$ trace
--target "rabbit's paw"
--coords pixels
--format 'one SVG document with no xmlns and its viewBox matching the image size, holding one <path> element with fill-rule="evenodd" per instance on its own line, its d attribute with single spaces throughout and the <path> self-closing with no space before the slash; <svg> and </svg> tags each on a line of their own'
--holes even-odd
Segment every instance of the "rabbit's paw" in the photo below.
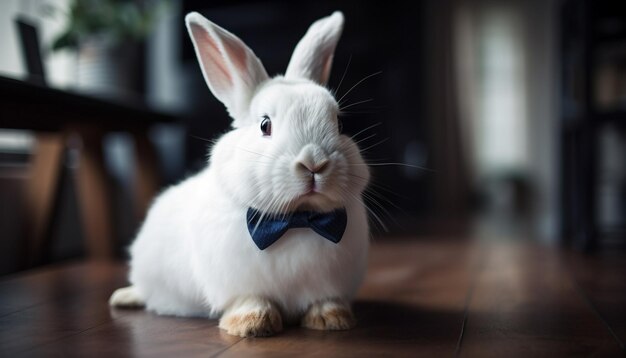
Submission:
<svg viewBox="0 0 626 358">
<path fill-rule="evenodd" d="M 356 322 L 350 307 L 346 302 L 335 299 L 330 299 L 328 300 L 320 301 L 312 304 L 302 319 L 302 326 L 307 328 L 321 330 L 347 330 L 354 327 Z"/>
<path fill-rule="evenodd" d="M 137 290 L 134 286 L 131 286 L 123 288 L 117 289 L 112 295 L 109 300 L 109 305 L 113 307 L 136 308 L 142 307 L 146 304 L 143 299 Z"/>
<path fill-rule="evenodd" d="M 221 318 L 218 326 L 229 334 L 242 337 L 249 337 L 270 336 L 282 330 L 282 319 L 279 310 L 269 301 L 265 299 L 254 297 L 249 297 L 236 300 L 225 312 Z"/>
</svg>

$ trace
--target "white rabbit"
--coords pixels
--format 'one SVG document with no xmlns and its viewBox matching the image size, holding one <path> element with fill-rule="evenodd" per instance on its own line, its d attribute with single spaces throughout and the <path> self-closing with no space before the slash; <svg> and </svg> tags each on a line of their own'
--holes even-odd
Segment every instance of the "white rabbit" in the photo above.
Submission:
<svg viewBox="0 0 626 358">
<path fill-rule="evenodd" d="M 330 16 L 316 21 L 296 47 L 285 75 L 269 78 L 259 59 L 239 38 L 196 13 L 188 13 L 185 20 L 205 79 L 212 93 L 225 105 L 233 120 L 233 129 L 222 136 L 212 148 L 208 167 L 197 174 L 166 190 L 155 200 L 131 248 L 130 277 L 131 286 L 117 290 L 110 299 L 111 306 L 141 306 L 164 315 L 221 317 L 218 325 L 232 335 L 253 336 L 270 335 L 282 330 L 282 322 L 300 321 L 303 326 L 315 329 L 338 330 L 350 328 L 355 324 L 350 304 L 364 276 L 369 242 L 369 231 L 366 212 L 361 196 L 369 180 L 369 170 L 352 139 L 340 133 L 338 125 L 338 103 L 325 86 L 328 80 L 334 51 L 343 27 L 343 13 L 335 12 Z M 263 251 L 253 241 L 247 224 L 249 208 L 254 208 L 267 217 L 288 216 L 301 211 L 325 213 L 344 208 L 347 215 L 345 230 L 339 242 L 332 242 L 311 229 L 302 227 L 290 229 Z M 259 218 L 251 218 L 255 229 Z"/>
</svg>

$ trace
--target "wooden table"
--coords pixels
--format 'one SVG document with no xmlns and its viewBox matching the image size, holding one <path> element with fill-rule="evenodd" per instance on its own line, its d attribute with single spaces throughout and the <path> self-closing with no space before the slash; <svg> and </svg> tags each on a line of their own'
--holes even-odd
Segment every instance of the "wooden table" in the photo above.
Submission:
<svg viewBox="0 0 626 358">
<path fill-rule="evenodd" d="M 0 357 L 31 356 L 109 357 L 140 356 L 185 357 L 189 356 L 346 357 L 388 356 L 393 357 L 451 357 L 457 355 L 471 357 L 555 357 L 624 356 L 623 342 L 626 338 L 626 261 L 623 253 L 606 256 L 584 256 L 523 242 L 488 242 L 477 240 L 401 240 L 379 239 L 374 242 L 366 281 L 354 306 L 358 322 L 356 329 L 343 332 L 323 332 L 291 327 L 275 337 L 246 339 L 229 336 L 218 329 L 216 320 L 162 317 L 139 310 L 109 309 L 106 301 L 113 290 L 126 284 L 126 268 L 122 263 L 90 262 L 54 266 L 0 279 Z"/>
<path fill-rule="evenodd" d="M 102 140 L 107 133 L 114 131 L 126 131 L 134 137 L 136 160 L 134 194 L 137 218 L 141 220 L 149 204 L 160 185 L 155 151 L 147 135 L 148 128 L 155 123 L 171 122 L 175 120 L 173 116 L 151 110 L 144 105 L 130 102 L 109 101 L 0 76 L 0 128 L 30 130 L 35 132 L 36 147 L 32 156 L 30 173 L 24 196 L 26 223 L 25 231 L 28 236 L 25 241 L 24 267 L 44 263 L 50 246 L 49 240 L 54 210 L 59 198 L 61 174 L 66 152 L 73 152 L 77 167 L 74 171 L 86 250 L 92 258 L 108 258 L 113 255 L 114 247 L 112 220 L 111 190 L 105 165 Z"/>
</svg>

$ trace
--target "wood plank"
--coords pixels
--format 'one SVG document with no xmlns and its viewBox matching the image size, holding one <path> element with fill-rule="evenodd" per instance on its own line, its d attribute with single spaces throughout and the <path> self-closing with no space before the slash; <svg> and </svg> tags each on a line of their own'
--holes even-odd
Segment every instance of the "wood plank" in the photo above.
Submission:
<svg viewBox="0 0 626 358">
<path fill-rule="evenodd" d="M 139 310 L 107 310 L 107 315 L 110 314 L 112 320 L 46 345 L 42 345 L 26 351 L 27 355 L 38 357 L 45 356 L 74 357 L 91 357 L 96 356 L 109 357 L 132 356 L 167 357 L 209 356 L 220 352 L 242 339 L 227 335 L 217 328 L 217 321 L 198 318 L 187 318 L 165 317 L 159 316 Z M 100 303 L 100 307 L 107 306 Z"/>
<path fill-rule="evenodd" d="M 613 321 L 620 323 L 624 297 L 613 292 L 623 292 L 622 261 L 563 256 L 554 251 L 525 244 L 489 244 L 480 246 L 451 241 L 380 241 L 373 245 L 368 275 L 354 307 L 359 323 L 354 330 L 343 332 L 322 332 L 290 327 L 275 337 L 263 339 L 243 339 L 229 336 L 217 328 L 217 320 L 160 317 L 147 312 L 109 309 L 105 303 L 113 289 L 125 284 L 125 269 L 123 265 L 100 264 L 70 265 L 0 280 L 0 306 L 5 314 L 0 319 L 0 356 L 169 356 L 178 355 L 269 356 L 413 356 L 454 355 L 465 306 L 464 301 L 478 263 L 483 263 L 477 275 L 461 352 L 461 356 L 621 356 L 623 352 L 581 294 L 569 273 L 571 269 L 585 292 L 598 291 L 594 299 L 599 308 L 608 307 L 606 313 L 617 312 Z"/>
<path fill-rule="evenodd" d="M 358 324 L 353 330 L 342 332 L 319 332 L 296 327 L 289 328 L 283 333 L 270 339 L 244 339 L 223 353 L 224 357 L 251 356 L 290 357 L 303 354 L 314 357 L 330 357 L 378 356 L 413 357 L 417 354 L 425 356 L 453 356 L 463 319 L 464 304 L 477 254 L 471 245 L 454 241 L 401 241 L 374 243 L 369 268 L 365 283 L 354 306 Z"/>
<path fill-rule="evenodd" d="M 32 348 L 59 340 L 112 320 L 106 302 L 113 289 L 124 284 L 126 280 L 124 266 L 101 263 L 94 263 L 60 268 L 45 272 L 32 274 L 24 278 L 14 278 L 0 282 L 0 300 L 5 313 L 0 318 L 0 356 L 13 356 Z"/>
<path fill-rule="evenodd" d="M 460 242 L 382 241 L 374 244 L 367 277 L 354 308 L 359 324 L 355 329 L 344 332 L 319 332 L 290 326 L 282 333 L 269 339 L 242 339 L 230 336 L 218 329 L 216 320 L 161 317 L 147 312 L 110 309 L 105 304 L 114 284 L 123 284 L 124 278 L 119 268 L 108 282 L 106 273 L 92 272 L 84 276 L 103 275 L 93 286 L 85 282 L 76 286 L 85 294 L 67 291 L 58 296 L 53 292 L 44 290 L 38 294 L 51 295 L 51 299 L 7 316 L 0 323 L 1 356 L 17 353 L 33 356 L 136 356 L 210 355 L 217 354 L 228 356 L 291 356 L 305 353 L 312 356 L 367 356 L 376 355 L 413 356 L 418 352 L 428 355 L 444 355 L 451 356 L 454 352 L 463 316 L 464 301 L 476 256 L 472 247 Z M 49 280 L 51 288 L 60 285 L 48 276 L 44 275 L 35 278 L 26 278 L 30 286 Z M 68 269 L 68 281 L 73 281 L 80 270 Z M 5 283 L 5 292 L 16 282 Z"/>
<path fill-rule="evenodd" d="M 619 251 L 599 252 L 591 254 L 585 254 L 578 252 L 570 252 L 565 255 L 567 265 L 583 295 L 587 298 L 592 309 L 596 311 L 607 326 L 607 330 L 613 335 L 620 346 L 624 349 L 626 337 L 626 253 Z"/>
<path fill-rule="evenodd" d="M 485 254 L 484 265 L 478 277 L 469 308 L 467 324 L 461 347 L 460 356 L 477 357 L 543 357 L 566 356 L 618 356 L 623 353 L 603 325 L 578 292 L 568 271 L 556 251 L 528 244 L 516 243 L 491 243 L 484 247 Z"/>
<path fill-rule="evenodd" d="M 66 295 L 76 295 L 95 290 L 110 291 L 126 283 L 126 267 L 118 263 L 104 262 L 90 262 L 88 263 L 72 263 L 48 266 L 44 269 L 31 270 L 20 274 L 4 277 L 0 282 L 0 317 L 20 311 L 34 306 L 61 299 Z"/>
</svg>

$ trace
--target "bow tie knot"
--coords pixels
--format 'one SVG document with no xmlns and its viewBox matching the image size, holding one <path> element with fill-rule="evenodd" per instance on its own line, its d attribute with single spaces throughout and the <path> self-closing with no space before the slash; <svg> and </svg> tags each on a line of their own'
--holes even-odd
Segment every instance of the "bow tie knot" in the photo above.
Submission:
<svg viewBox="0 0 626 358">
<path fill-rule="evenodd" d="M 337 209 L 331 212 L 321 213 L 308 211 L 296 212 L 286 215 L 264 215 L 259 211 L 249 207 L 247 214 L 247 224 L 249 232 L 254 242 L 260 250 L 264 250 L 276 241 L 290 229 L 295 228 L 310 228 L 321 236 L 332 242 L 337 243 L 341 240 L 347 224 L 347 215 L 345 209 Z"/>
</svg>

